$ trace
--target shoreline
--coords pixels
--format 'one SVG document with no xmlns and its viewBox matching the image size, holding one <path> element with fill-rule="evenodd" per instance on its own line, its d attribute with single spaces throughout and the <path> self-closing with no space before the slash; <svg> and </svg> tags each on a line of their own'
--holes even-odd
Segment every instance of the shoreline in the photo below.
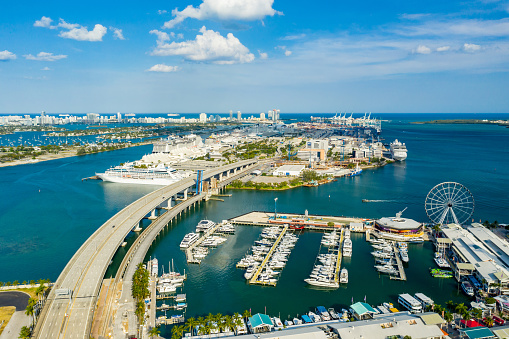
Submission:
<svg viewBox="0 0 509 339">
<path fill-rule="evenodd" d="M 46 154 L 42 155 L 35 159 L 26 159 L 28 158 L 16 160 L 10 162 L 0 163 L 0 168 L 14 166 L 22 165 L 35 164 L 42 162 L 61 159 L 66 158 L 78 156 L 83 156 L 93 154 L 116 151 L 133 147 L 143 146 L 152 143 L 150 142 L 143 142 L 141 143 L 132 144 L 129 146 L 112 150 L 108 150 L 97 152 L 88 153 L 77 156 L 78 148 L 71 150 L 66 150 L 61 152 L 57 154 Z"/>
</svg>

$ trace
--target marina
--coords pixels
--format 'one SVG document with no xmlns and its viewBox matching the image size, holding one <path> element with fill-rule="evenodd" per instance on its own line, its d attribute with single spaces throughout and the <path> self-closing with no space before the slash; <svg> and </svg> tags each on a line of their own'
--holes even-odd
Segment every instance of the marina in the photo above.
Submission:
<svg viewBox="0 0 509 339">
<path fill-rule="evenodd" d="M 187 263 L 198 264 L 207 256 L 211 248 L 219 246 L 222 243 L 228 239 L 224 237 L 235 232 L 235 228 L 229 223 L 225 221 L 217 224 L 208 220 L 202 220 L 197 226 L 196 233 L 190 233 L 185 236 L 195 240 L 184 247 L 186 255 Z M 203 232 L 200 238 L 199 232 Z M 214 235 L 216 233 L 219 235 Z M 181 247 L 182 249 L 182 242 Z"/>
</svg>

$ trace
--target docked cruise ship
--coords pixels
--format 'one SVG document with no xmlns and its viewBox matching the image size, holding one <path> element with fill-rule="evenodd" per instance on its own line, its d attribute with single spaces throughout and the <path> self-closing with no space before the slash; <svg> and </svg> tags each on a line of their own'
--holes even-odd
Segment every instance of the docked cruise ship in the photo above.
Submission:
<svg viewBox="0 0 509 339">
<path fill-rule="evenodd" d="M 390 144 L 390 152 L 392 156 L 393 159 L 397 161 L 404 161 L 407 157 L 407 149 L 404 143 L 402 143 L 396 139 L 395 141 Z"/>
<path fill-rule="evenodd" d="M 105 182 L 139 184 L 156 185 L 169 185 L 179 181 L 189 176 L 187 173 L 178 172 L 177 170 L 160 164 L 156 166 L 150 166 L 146 167 L 136 166 L 134 162 L 127 162 L 119 166 L 112 167 L 103 173 L 96 173 L 96 175 Z"/>
</svg>

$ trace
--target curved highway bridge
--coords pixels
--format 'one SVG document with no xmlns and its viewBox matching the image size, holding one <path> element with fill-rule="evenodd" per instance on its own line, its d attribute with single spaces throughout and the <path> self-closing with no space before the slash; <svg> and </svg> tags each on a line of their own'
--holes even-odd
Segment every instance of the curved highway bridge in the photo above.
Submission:
<svg viewBox="0 0 509 339">
<path fill-rule="evenodd" d="M 188 178 L 157 190 L 137 200 L 119 212 L 102 225 L 79 249 L 71 259 L 62 272 L 56 282 L 39 317 L 34 333 L 34 338 L 82 338 L 89 339 L 97 299 L 105 273 L 114 255 L 129 233 L 138 226 L 141 220 L 150 214 L 154 220 L 140 235 L 130 249 L 119 269 L 115 282 L 126 276 L 122 297 L 130 295 L 129 283 L 137 263 L 142 261 L 152 242 L 166 225 L 170 221 L 180 213 L 206 197 L 201 191 L 204 182 L 208 182 L 212 186 L 222 187 L 232 181 L 250 172 L 257 165 L 257 160 L 251 159 L 204 171 L 201 180 L 194 178 Z M 162 207 L 168 210 L 156 219 L 155 215 L 155 209 Z M 179 193 L 184 195 L 184 200 L 172 207 L 172 201 L 175 201 Z M 194 186 L 196 194 L 191 197 L 187 195 Z"/>
</svg>

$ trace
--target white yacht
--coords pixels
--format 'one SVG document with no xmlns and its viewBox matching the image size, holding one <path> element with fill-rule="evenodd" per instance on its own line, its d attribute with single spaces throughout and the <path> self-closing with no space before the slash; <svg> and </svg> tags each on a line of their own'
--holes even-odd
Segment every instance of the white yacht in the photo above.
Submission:
<svg viewBox="0 0 509 339">
<path fill-rule="evenodd" d="M 405 145 L 405 144 L 400 142 L 396 139 L 395 141 L 390 144 L 390 152 L 392 156 L 393 159 L 397 161 L 404 161 L 407 157 L 407 149 Z"/>
<path fill-rule="evenodd" d="M 180 244 L 180 248 L 187 248 L 197 241 L 199 238 L 199 234 L 195 233 L 189 233 L 187 234 L 186 234 Z"/>
<path fill-rule="evenodd" d="M 205 232 L 209 229 L 215 226 L 215 224 L 213 221 L 207 220 L 201 220 L 196 227 L 196 231 L 197 233 L 201 232 Z"/>
<path fill-rule="evenodd" d="M 342 268 L 340 274 L 340 283 L 348 283 L 348 270 L 346 268 Z"/>
<path fill-rule="evenodd" d="M 161 164 L 154 166 L 149 166 L 142 164 L 137 164 L 133 162 L 126 162 L 124 164 L 110 168 L 103 173 L 96 173 L 96 176 L 105 182 L 139 184 L 156 185 L 169 185 L 179 181 L 189 176 L 189 173 L 179 172 L 171 167 L 167 167 Z"/>
<path fill-rule="evenodd" d="M 409 259 L 408 252 L 404 250 L 400 250 L 399 255 L 400 253 L 401 260 L 406 263 L 410 262 L 409 261 Z"/>
<path fill-rule="evenodd" d="M 409 311 L 412 313 L 418 313 L 422 312 L 423 307 L 422 306 L 421 302 L 420 302 L 409 294 L 400 294 L 398 298 L 398 303 L 404 307 Z"/>
</svg>

